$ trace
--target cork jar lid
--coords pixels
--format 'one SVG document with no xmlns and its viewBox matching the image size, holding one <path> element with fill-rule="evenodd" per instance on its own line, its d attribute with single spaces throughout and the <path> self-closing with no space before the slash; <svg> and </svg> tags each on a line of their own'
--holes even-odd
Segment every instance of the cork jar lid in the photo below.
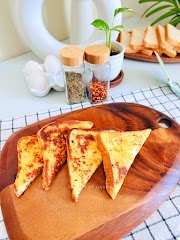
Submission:
<svg viewBox="0 0 180 240">
<path fill-rule="evenodd" d="M 87 47 L 85 50 L 85 60 L 88 62 L 92 64 L 102 64 L 106 63 L 109 59 L 110 54 L 110 50 L 107 46 L 103 45 L 94 45 Z"/>
<path fill-rule="evenodd" d="M 65 47 L 60 50 L 60 60 L 63 65 L 68 66 L 78 66 L 82 64 L 84 60 L 84 50 L 79 47 L 75 46 L 67 46 L 69 47 Z"/>
</svg>

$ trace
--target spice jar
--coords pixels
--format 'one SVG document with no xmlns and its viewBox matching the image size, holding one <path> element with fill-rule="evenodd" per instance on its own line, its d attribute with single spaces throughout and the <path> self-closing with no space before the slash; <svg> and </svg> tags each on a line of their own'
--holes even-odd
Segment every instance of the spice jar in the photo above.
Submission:
<svg viewBox="0 0 180 240">
<path fill-rule="evenodd" d="M 84 55 L 84 51 L 80 48 L 75 46 L 69 46 L 60 50 L 60 60 L 62 64 L 66 89 L 66 97 L 67 101 L 69 104 L 73 104 L 83 102 L 86 100 L 85 83 L 84 79 L 85 79 Z"/>
<path fill-rule="evenodd" d="M 110 66 L 109 59 L 110 51 L 108 47 L 103 45 L 94 45 L 87 47 L 85 50 L 86 73 L 86 87 L 87 95 L 91 103 L 97 103 L 106 100 L 108 96 L 109 87 L 110 79 L 109 80 L 110 74 Z"/>
</svg>

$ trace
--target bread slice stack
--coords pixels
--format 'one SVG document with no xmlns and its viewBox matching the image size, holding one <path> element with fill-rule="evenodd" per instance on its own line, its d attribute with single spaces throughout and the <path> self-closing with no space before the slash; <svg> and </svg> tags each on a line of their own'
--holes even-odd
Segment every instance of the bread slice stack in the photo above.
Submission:
<svg viewBox="0 0 180 240">
<path fill-rule="evenodd" d="M 169 44 L 172 45 L 174 50 L 178 52 L 176 53 L 180 53 L 180 30 L 176 29 L 178 28 L 172 27 L 172 25 L 168 24 L 166 27 L 166 39 Z"/>
<path fill-rule="evenodd" d="M 171 58 L 177 57 L 176 56 L 179 52 L 180 54 L 180 30 L 170 24 L 168 24 L 164 27 L 160 25 L 159 25 L 155 28 L 156 27 L 149 26 L 144 30 L 136 28 L 133 29 L 131 33 L 129 32 L 122 32 L 120 36 L 120 43 L 122 43 L 125 47 L 125 53 L 135 53 L 139 52 L 145 55 L 150 56 L 152 55 L 154 51 L 158 52 L 159 55 L 165 54 L 167 56 Z"/>
</svg>

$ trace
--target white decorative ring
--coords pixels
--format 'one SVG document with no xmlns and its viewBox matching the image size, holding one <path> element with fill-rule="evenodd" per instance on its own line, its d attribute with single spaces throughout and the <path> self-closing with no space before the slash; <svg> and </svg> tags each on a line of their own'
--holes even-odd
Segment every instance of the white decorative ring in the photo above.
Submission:
<svg viewBox="0 0 180 240">
<path fill-rule="evenodd" d="M 42 10 L 43 0 L 9 0 L 9 2 L 16 27 L 19 34 L 21 38 L 30 48 L 37 56 L 44 60 L 47 55 L 53 54 L 59 57 L 59 50 L 68 45 L 63 43 L 56 40 L 47 30 L 44 24 L 42 17 Z M 111 1 L 107 0 L 76 0 L 76 4 L 79 4 L 80 8 L 85 1 L 94 2 L 97 9 L 98 17 L 99 18 L 103 19 L 108 22 L 111 23 L 114 11 L 117 7 L 121 7 L 120 0 L 115 0 Z M 84 47 L 96 40 L 103 39 L 105 34 L 101 31 L 95 30 L 89 40 L 81 45 L 80 46 Z M 121 14 L 116 19 L 118 25 L 121 24 Z M 114 33 L 114 39 L 117 37 L 117 33 Z M 88 9 L 86 13 L 88 15 Z"/>
</svg>

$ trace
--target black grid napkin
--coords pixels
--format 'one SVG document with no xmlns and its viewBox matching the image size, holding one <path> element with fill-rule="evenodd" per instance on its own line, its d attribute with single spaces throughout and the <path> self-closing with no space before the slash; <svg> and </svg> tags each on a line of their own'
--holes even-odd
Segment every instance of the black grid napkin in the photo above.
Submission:
<svg viewBox="0 0 180 240">
<path fill-rule="evenodd" d="M 180 184 L 178 184 L 176 188 L 161 206 L 148 218 L 141 224 L 130 233 L 122 239 L 129 240 L 174 240 L 172 239 L 180 240 Z M 167 115 L 173 119 L 180 123 L 180 98 L 175 95 L 169 88 L 167 85 L 150 87 L 143 89 L 116 96 L 111 97 L 106 101 L 100 104 L 116 102 L 128 102 L 141 104 L 149 107 L 159 111 Z M 14 118 L 2 120 L 0 120 L 0 151 L 1 151 L 6 141 L 12 133 L 26 126 L 41 120 L 79 109 L 89 107 L 94 105 L 86 101 L 85 103 L 70 105 L 66 105 L 62 106 L 57 109 L 53 109 L 42 112 L 35 113 L 21 117 Z M 0 207 L 0 240 L 8 239 L 8 236 L 5 227 L 1 210 Z M 180 86 L 180 82 L 176 84 Z"/>
</svg>

